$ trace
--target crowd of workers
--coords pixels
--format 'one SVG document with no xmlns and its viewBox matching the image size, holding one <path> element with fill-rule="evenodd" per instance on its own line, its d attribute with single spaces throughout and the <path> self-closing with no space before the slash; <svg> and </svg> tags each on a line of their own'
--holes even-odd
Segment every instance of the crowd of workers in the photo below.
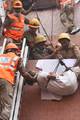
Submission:
<svg viewBox="0 0 80 120">
<path fill-rule="evenodd" d="M 38 84 L 42 90 L 43 89 L 45 88 L 49 91 L 59 96 L 61 98 L 60 99 L 65 95 L 69 95 L 74 93 L 78 87 L 78 83 L 77 78 L 80 73 L 79 61 L 80 59 L 80 50 L 79 46 L 72 43 L 71 40 L 71 39 L 68 33 L 61 33 L 58 38 L 58 43 L 57 45 L 53 47 L 52 45 L 47 43 L 47 37 L 44 36 L 40 34 L 37 34 L 37 32 L 40 26 L 40 21 L 36 18 L 28 19 L 24 16 L 30 12 L 32 7 L 27 11 L 24 10 L 22 2 L 19 0 L 14 0 L 16 1 L 12 1 L 10 9 L 8 9 L 8 4 L 5 4 L 4 4 L 6 11 L 6 17 L 4 23 L 0 20 L 0 27 L 2 31 L 3 29 L 1 37 L 3 38 L 7 38 L 7 44 L 5 48 L 4 54 L 1 54 L 0 57 L 0 120 L 9 120 L 10 113 L 12 100 L 13 92 L 14 91 L 13 87 L 15 84 L 15 75 L 16 71 L 19 71 L 21 75 L 25 78 L 24 81 L 24 83 L 28 83 L 28 84 L 32 85 L 36 82 L 38 82 Z M 26 39 L 26 43 L 29 47 L 29 59 L 59 59 L 61 64 L 63 64 L 62 59 L 74 58 L 78 61 L 73 68 L 67 68 L 65 72 L 63 74 L 51 73 L 47 73 L 41 72 L 37 73 L 33 72 L 27 72 L 23 65 L 23 62 L 18 53 L 19 53 L 21 44 L 22 44 L 24 36 Z M 73 9 L 70 5 L 69 7 L 68 4 L 63 6 L 62 1 L 61 4 L 61 9 L 64 9 L 65 6 L 65 10 L 62 10 L 60 16 L 62 22 L 64 26 L 67 26 L 67 32 L 71 33 L 73 29 L 75 26 L 73 22 Z M 28 27 L 28 30 L 24 31 L 24 29 L 25 23 Z M 67 13 L 68 7 L 70 10 L 70 14 L 69 11 Z M 71 17 L 71 18 L 66 14 L 68 13 Z M 68 18 L 68 23 L 66 23 L 66 21 Z M 6 1 L 6 3 L 9 2 L 6 0 Z M 31 5 L 34 6 L 34 5 L 35 4 Z M 66 16 L 67 18 L 67 19 L 65 18 Z"/>
</svg>

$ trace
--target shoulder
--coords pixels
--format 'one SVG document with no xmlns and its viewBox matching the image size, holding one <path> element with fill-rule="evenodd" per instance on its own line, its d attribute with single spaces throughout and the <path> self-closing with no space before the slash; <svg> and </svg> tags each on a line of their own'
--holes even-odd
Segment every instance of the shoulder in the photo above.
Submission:
<svg viewBox="0 0 80 120">
<path fill-rule="evenodd" d="M 75 48 L 77 45 L 73 43 L 70 43 L 69 46 L 69 48 Z"/>
</svg>

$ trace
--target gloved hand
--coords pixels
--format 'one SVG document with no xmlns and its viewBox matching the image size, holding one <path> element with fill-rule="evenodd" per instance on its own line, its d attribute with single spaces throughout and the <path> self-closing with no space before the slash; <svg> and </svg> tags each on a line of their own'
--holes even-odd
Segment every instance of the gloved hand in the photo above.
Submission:
<svg viewBox="0 0 80 120">
<path fill-rule="evenodd" d="M 47 75 L 48 80 L 49 79 L 51 79 L 55 80 L 56 78 L 56 73 L 53 72 L 52 74 L 50 71 L 49 75 Z"/>
</svg>

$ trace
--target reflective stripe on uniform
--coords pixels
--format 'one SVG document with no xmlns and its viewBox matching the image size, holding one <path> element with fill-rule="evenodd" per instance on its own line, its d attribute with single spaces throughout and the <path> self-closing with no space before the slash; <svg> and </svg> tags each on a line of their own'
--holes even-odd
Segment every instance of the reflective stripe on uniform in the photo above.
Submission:
<svg viewBox="0 0 80 120">
<path fill-rule="evenodd" d="M 59 3 L 62 5 L 71 4 L 73 2 L 70 0 L 63 0 Z"/>
<path fill-rule="evenodd" d="M 22 29 L 20 28 L 15 27 L 11 27 L 7 29 L 14 30 L 20 31 Z"/>
<path fill-rule="evenodd" d="M 9 69 L 13 71 L 15 70 L 15 66 L 16 62 L 18 59 L 17 55 L 16 57 L 13 58 L 11 64 L 12 65 L 7 65 L 7 62 L 5 65 L 1 64 L 0 63 L 0 67 L 5 69 Z"/>
</svg>

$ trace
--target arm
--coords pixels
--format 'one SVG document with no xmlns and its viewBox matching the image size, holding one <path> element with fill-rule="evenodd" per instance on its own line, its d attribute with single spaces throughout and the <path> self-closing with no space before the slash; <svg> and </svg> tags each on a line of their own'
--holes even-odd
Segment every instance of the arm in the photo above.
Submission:
<svg viewBox="0 0 80 120">
<path fill-rule="evenodd" d="M 55 58 L 59 59 L 63 59 L 63 57 L 61 53 L 61 51 L 62 47 L 60 43 L 59 43 L 55 46 L 54 50 L 56 51 L 54 51 L 55 55 L 54 53 Z"/>
<path fill-rule="evenodd" d="M 8 28 L 9 26 L 13 21 L 14 20 L 12 20 L 7 16 L 6 16 L 3 26 L 5 27 L 3 28 Z"/>
<path fill-rule="evenodd" d="M 44 56 L 43 59 L 49 59 L 54 58 L 54 53 L 51 53 L 51 54 Z"/>
<path fill-rule="evenodd" d="M 73 48 L 75 55 L 78 60 L 80 60 L 80 50 L 78 46 L 76 45 L 74 45 Z"/>
<path fill-rule="evenodd" d="M 33 85 L 34 82 L 36 82 L 36 77 L 34 75 L 34 77 L 29 73 L 28 73 L 26 69 L 23 65 L 22 59 L 20 57 L 17 68 L 22 76 L 23 76 L 25 80 L 24 81 L 24 82 L 29 84 L 32 85 Z"/>
<path fill-rule="evenodd" d="M 29 24 L 29 19 L 25 18 L 25 22 L 24 20 L 25 24 Z"/>
<path fill-rule="evenodd" d="M 30 13 L 31 12 L 33 7 L 34 7 L 35 3 L 34 2 L 28 10 L 22 9 L 22 14 L 26 15 Z"/>
</svg>

